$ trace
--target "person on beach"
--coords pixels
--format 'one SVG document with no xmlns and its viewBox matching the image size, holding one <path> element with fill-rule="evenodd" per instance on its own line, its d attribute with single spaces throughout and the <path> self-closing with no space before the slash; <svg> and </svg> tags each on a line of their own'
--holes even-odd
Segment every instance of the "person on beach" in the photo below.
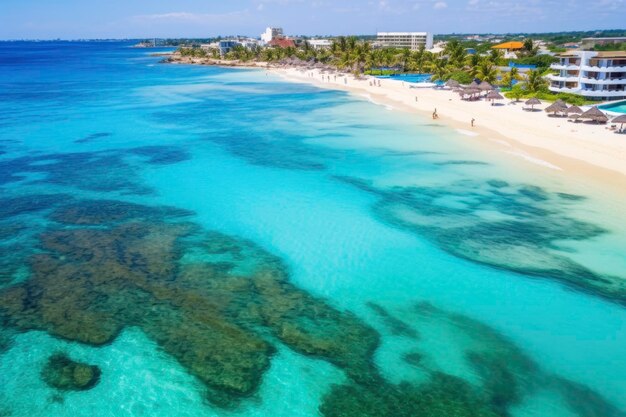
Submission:
<svg viewBox="0 0 626 417">
<path fill-rule="evenodd" d="M 471 127 L 474 127 L 475 120 L 473 117 L 471 120 Z"/>
<path fill-rule="evenodd" d="M 437 109 L 435 108 L 433 113 L 432 116 L 433 120 L 438 119 Z"/>
<path fill-rule="evenodd" d="M 378 82 L 378 87 L 381 87 L 381 83 L 379 79 Z"/>
<path fill-rule="evenodd" d="M 415 96 L 415 102 L 418 102 L 418 98 L 419 97 Z"/>
</svg>

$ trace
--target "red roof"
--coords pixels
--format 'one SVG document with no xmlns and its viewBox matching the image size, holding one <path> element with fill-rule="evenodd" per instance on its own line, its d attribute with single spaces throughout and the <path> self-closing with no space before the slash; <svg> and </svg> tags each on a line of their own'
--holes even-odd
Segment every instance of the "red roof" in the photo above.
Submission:
<svg viewBox="0 0 626 417">
<path fill-rule="evenodd" d="M 295 47 L 295 43 L 293 40 L 289 39 L 281 38 L 276 38 L 278 39 L 274 39 L 269 42 L 268 41 L 268 46 L 276 46 L 282 48 Z"/>
</svg>

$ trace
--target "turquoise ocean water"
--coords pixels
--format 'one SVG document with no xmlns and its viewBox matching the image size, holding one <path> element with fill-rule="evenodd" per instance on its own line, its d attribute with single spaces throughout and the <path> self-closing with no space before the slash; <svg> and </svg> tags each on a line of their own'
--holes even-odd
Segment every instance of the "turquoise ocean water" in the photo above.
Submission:
<svg viewBox="0 0 626 417">
<path fill-rule="evenodd" d="M 626 196 L 606 192 L 586 181 L 568 181 L 567 173 L 519 152 L 480 148 L 473 138 L 413 115 L 390 111 L 363 98 L 284 81 L 263 71 L 158 64 L 159 58 L 122 43 L 0 43 L 0 416 L 356 416 L 361 415 L 613 417 L 626 414 L 626 226 L 622 224 Z M 86 390 L 58 389 L 45 382 L 50 356 L 59 353 L 100 368 L 98 384 Z"/>
</svg>

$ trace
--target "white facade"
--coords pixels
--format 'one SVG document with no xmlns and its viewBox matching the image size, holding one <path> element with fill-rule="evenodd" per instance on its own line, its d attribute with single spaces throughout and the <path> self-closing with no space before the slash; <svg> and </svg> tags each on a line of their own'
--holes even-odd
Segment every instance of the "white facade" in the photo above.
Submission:
<svg viewBox="0 0 626 417">
<path fill-rule="evenodd" d="M 560 71 L 555 75 L 546 76 L 550 81 L 549 89 L 554 92 L 563 92 L 577 94 L 592 99 L 613 99 L 626 98 L 626 51 L 604 51 L 600 52 L 594 51 L 572 51 L 558 56 L 560 61 L 551 65 L 551 69 Z"/>
<path fill-rule="evenodd" d="M 276 38 L 284 36 L 283 35 L 283 29 L 281 28 L 277 28 L 267 27 L 265 31 L 261 36 L 261 41 L 265 44 L 269 43 L 271 41 Z"/>
<path fill-rule="evenodd" d="M 382 47 L 407 48 L 413 50 L 418 50 L 423 45 L 427 49 L 431 49 L 433 46 L 433 37 L 432 33 L 426 32 L 377 32 L 377 44 Z"/>
<path fill-rule="evenodd" d="M 321 49 L 330 48 L 332 44 L 331 40 L 325 39 L 311 39 L 307 41 L 312 48 L 317 49 Z"/>
</svg>

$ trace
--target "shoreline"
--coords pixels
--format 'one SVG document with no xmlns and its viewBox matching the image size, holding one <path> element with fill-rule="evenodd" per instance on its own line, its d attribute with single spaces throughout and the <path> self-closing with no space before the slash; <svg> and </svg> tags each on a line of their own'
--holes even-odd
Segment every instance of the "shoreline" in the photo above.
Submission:
<svg viewBox="0 0 626 417">
<path fill-rule="evenodd" d="M 419 115 L 429 120 L 435 108 L 439 117 L 433 123 L 441 124 L 472 140 L 472 144 L 486 151 L 503 152 L 525 164 L 558 172 L 563 176 L 593 188 L 599 184 L 610 189 L 621 191 L 626 190 L 626 135 L 615 133 L 607 129 L 610 123 L 606 125 L 568 122 L 567 118 L 550 117 L 543 110 L 547 104 L 536 106 L 540 110 L 532 112 L 525 111 L 523 101 L 514 104 L 506 99 L 494 106 L 485 101 L 463 101 L 454 91 L 429 88 L 410 88 L 411 84 L 391 79 L 380 79 L 380 87 L 368 83 L 379 78 L 365 76 L 359 81 L 349 74 L 338 76 L 323 74 L 320 69 L 280 68 L 264 62 L 246 62 L 187 57 L 183 57 L 173 54 L 163 62 L 175 64 L 204 65 L 234 68 L 263 70 L 276 75 L 289 82 L 306 83 L 320 88 L 344 91 L 390 110 Z M 475 118 L 475 126 L 471 127 L 471 118 Z"/>
<path fill-rule="evenodd" d="M 308 70 L 303 73 L 297 69 L 267 68 L 269 72 L 276 74 L 287 81 L 307 83 L 318 87 L 344 91 L 367 99 L 374 104 L 383 106 L 390 110 L 397 110 L 430 118 L 436 107 L 439 118 L 433 122 L 447 126 L 485 147 L 511 154 L 537 166 L 559 171 L 564 175 L 576 177 L 583 182 L 600 183 L 623 191 L 626 187 L 626 135 L 617 134 L 605 128 L 611 124 L 599 125 L 567 122 L 567 118 L 550 118 L 543 110 L 544 105 L 540 106 L 541 111 L 530 112 L 522 110 L 524 103 L 509 104 L 507 99 L 501 101 L 508 103 L 494 106 L 484 101 L 469 102 L 461 100 L 457 94 L 448 90 L 437 90 L 430 88 L 409 88 L 409 84 L 399 80 L 381 79 L 381 87 L 369 85 L 370 76 L 358 81 L 351 76 L 335 77 L 326 75 L 322 82 L 320 70 Z M 476 120 L 475 127 L 470 126 L 472 117 Z"/>
</svg>

